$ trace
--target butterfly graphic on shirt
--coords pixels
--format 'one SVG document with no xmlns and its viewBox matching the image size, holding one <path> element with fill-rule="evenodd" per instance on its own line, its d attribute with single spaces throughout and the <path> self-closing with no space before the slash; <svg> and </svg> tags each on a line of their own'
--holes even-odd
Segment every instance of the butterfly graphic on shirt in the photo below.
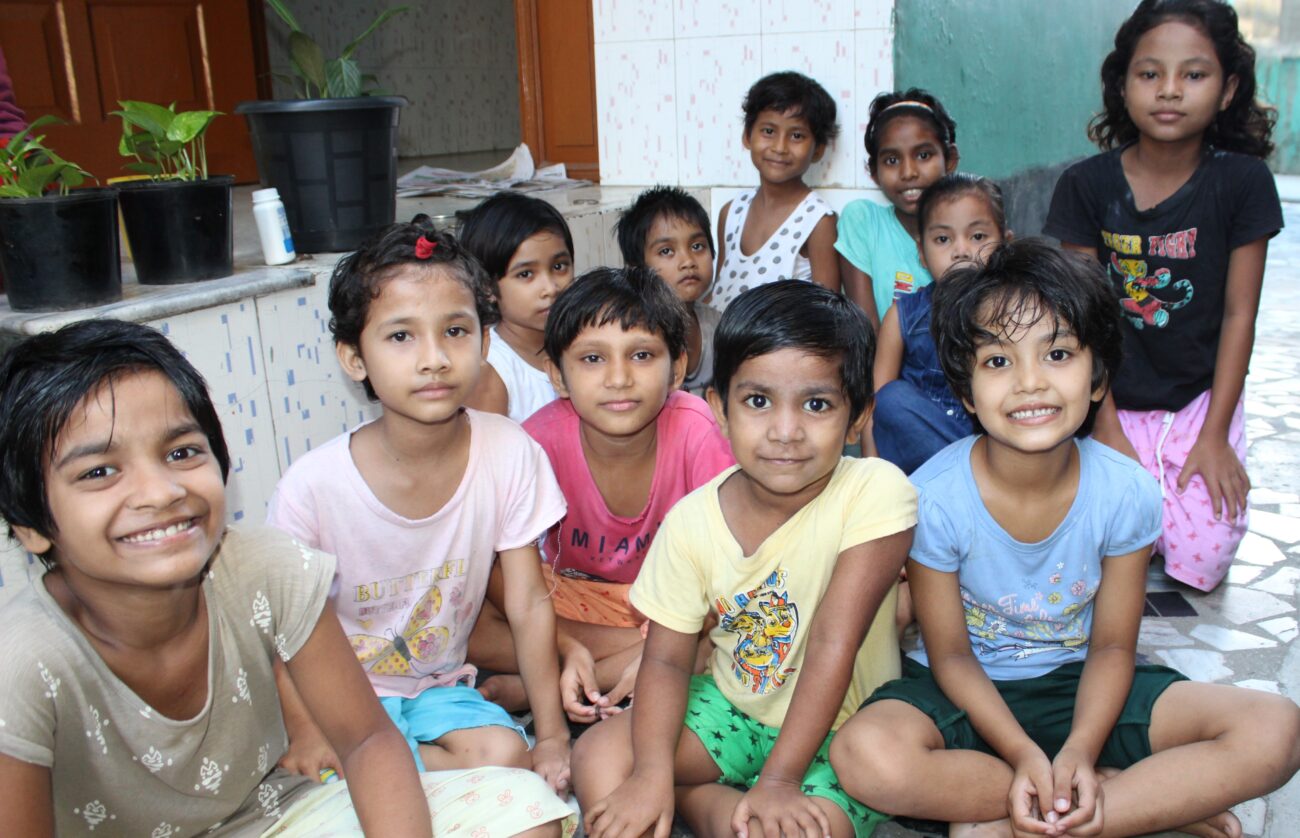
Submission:
<svg viewBox="0 0 1300 838">
<path fill-rule="evenodd" d="M 363 634 L 349 635 L 349 640 L 359 661 L 368 672 L 375 675 L 398 676 L 428 675 L 434 672 L 450 640 L 450 633 L 446 627 L 428 625 L 442 610 L 442 594 L 437 586 L 433 586 L 417 600 L 402 625 L 400 634 L 389 629 L 389 638 Z"/>
</svg>

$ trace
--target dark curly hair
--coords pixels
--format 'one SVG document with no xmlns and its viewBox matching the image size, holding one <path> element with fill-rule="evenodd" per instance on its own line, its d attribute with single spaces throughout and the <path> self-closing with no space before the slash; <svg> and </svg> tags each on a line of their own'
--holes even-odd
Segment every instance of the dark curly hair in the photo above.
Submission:
<svg viewBox="0 0 1300 838">
<path fill-rule="evenodd" d="M 1049 317 L 1059 328 L 1073 333 L 1081 345 L 1092 352 L 1091 388 L 1110 387 L 1120 366 L 1123 342 L 1120 310 L 1115 304 L 1104 270 L 1096 259 L 1062 249 L 1042 239 L 1028 238 L 1005 242 L 990 253 L 985 265 L 965 264 L 954 267 L 933 290 L 931 332 L 944 375 L 954 393 L 969 405 L 972 401 L 972 378 L 978 348 L 1006 333 L 1029 327 Z M 1090 435 L 1101 401 L 1093 402 L 1075 437 Z M 971 418 L 977 433 L 985 431 L 973 411 Z"/>
<path fill-rule="evenodd" d="M 798 72 L 786 71 L 767 75 L 757 81 L 748 91 L 743 103 L 745 136 L 749 136 L 761 111 L 770 110 L 807 119 L 816 146 L 825 146 L 838 135 L 837 110 L 834 98 L 816 81 Z"/>
<path fill-rule="evenodd" d="M 329 327 L 335 343 L 359 347 L 361 334 L 366 324 L 370 303 L 381 294 L 383 284 L 403 267 L 410 266 L 427 269 L 440 268 L 456 279 L 472 294 L 481 326 L 485 329 L 498 321 L 498 311 L 492 299 L 490 280 L 480 263 L 449 234 L 436 230 L 427 215 L 418 214 L 408 223 L 399 223 L 382 230 L 338 263 L 330 280 L 328 303 L 331 315 Z M 431 252 L 424 260 L 416 255 L 417 244 L 422 238 L 433 244 Z M 378 398 L 367 378 L 362 383 L 368 398 L 374 402 Z"/>
<path fill-rule="evenodd" d="M 944 151 L 945 162 L 949 159 L 956 144 L 956 123 L 934 95 L 921 88 L 910 88 L 904 91 L 885 92 L 877 95 L 869 105 L 869 119 L 864 135 L 864 146 L 868 154 L 868 168 L 874 177 L 877 166 L 876 156 L 880 145 L 880 138 L 886 125 L 897 117 L 906 116 L 916 117 L 929 122 Z"/>
<path fill-rule="evenodd" d="M 1201 30 L 1212 43 L 1225 77 L 1237 77 L 1237 89 L 1228 107 L 1220 112 L 1204 134 L 1204 142 L 1216 148 L 1263 158 L 1272 152 L 1271 134 L 1277 118 L 1276 109 L 1256 102 L 1255 52 L 1239 32 L 1237 14 L 1231 6 L 1219 0 L 1142 0 L 1131 16 L 1121 25 L 1115 37 L 1114 48 L 1104 61 L 1101 70 L 1103 109 L 1093 117 L 1088 126 L 1088 137 L 1104 150 L 1120 147 L 1137 139 L 1140 133 L 1128 112 L 1123 94 L 1130 63 L 1141 35 L 1166 22 L 1181 21 Z"/>
</svg>

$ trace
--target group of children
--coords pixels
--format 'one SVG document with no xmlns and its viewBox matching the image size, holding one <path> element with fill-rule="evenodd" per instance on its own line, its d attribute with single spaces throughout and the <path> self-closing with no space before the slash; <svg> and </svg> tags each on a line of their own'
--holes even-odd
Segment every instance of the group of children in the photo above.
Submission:
<svg viewBox="0 0 1300 838">
<path fill-rule="evenodd" d="M 223 490 L 230 459 L 204 381 L 163 336 L 143 326 L 95 320 L 27 340 L 0 360 L 0 514 L 48 572 L 1 614 L 0 834 L 154 834 L 569 835 L 576 822 L 559 796 L 573 789 L 592 838 L 666 837 L 676 813 L 700 836 L 866 836 L 890 815 L 949 822 L 952 835 L 1132 835 L 1170 828 L 1212 838 L 1242 834 L 1228 807 L 1279 787 L 1300 768 L 1300 708 L 1278 695 L 1190 681 L 1171 669 L 1137 664 L 1136 643 L 1153 545 L 1171 575 L 1207 590 L 1221 579 L 1245 525 L 1241 400 L 1268 239 L 1282 224 L 1265 156 L 1271 115 L 1254 101 L 1253 54 L 1219 0 L 1142 0 L 1103 66 L 1104 108 L 1091 130 L 1105 151 L 1062 176 L 1046 226 L 1066 247 L 1011 236 L 997 185 L 957 171 L 956 124 L 936 98 L 919 89 L 877 97 L 865 135 L 871 173 L 888 203 L 854 202 L 838 217 L 802 180 L 836 134 L 834 101 L 814 82 L 793 72 L 764 77 L 747 94 L 743 137 L 761 184 L 721 209 L 715 242 L 707 211 L 683 190 L 657 186 L 636 199 L 616 228 L 625 266 L 572 277 L 573 240 L 561 215 L 543 201 L 507 194 L 484 201 L 454 238 L 421 219 L 392 227 L 340 262 L 329 285 L 330 326 L 342 371 L 383 407 L 381 415 L 306 454 L 282 476 L 264 529 L 226 527 Z M 916 614 L 918 647 L 900 660 L 899 629 Z"/>
</svg>

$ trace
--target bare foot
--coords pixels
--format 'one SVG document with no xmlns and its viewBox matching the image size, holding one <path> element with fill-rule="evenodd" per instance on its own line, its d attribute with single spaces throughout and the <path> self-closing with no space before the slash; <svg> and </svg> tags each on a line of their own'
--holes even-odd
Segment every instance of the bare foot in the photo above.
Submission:
<svg viewBox="0 0 1300 838">
<path fill-rule="evenodd" d="M 1177 827 L 1174 831 L 1204 838 L 1242 838 L 1242 828 L 1239 820 L 1231 811 L 1226 811 L 1198 822 Z"/>
<path fill-rule="evenodd" d="M 953 823 L 949 825 L 949 838 L 1009 838 L 1012 834 L 1011 825 L 1009 819 L 1002 819 L 997 821 L 976 823 Z"/>
<path fill-rule="evenodd" d="M 478 685 L 477 689 L 486 699 L 499 705 L 508 712 L 515 713 L 528 709 L 527 697 L 521 676 L 513 674 L 498 674 L 489 677 L 482 683 Z"/>
</svg>

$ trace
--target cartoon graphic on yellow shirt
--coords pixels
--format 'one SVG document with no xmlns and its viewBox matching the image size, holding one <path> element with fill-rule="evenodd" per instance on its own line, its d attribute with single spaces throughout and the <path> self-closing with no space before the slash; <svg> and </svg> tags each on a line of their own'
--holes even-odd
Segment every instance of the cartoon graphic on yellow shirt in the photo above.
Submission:
<svg viewBox="0 0 1300 838">
<path fill-rule="evenodd" d="M 794 667 L 783 668 L 792 648 L 799 626 L 798 606 L 790 602 L 786 589 L 786 570 L 780 569 L 771 574 L 757 587 L 747 592 L 733 595 L 730 599 L 719 597 L 715 602 L 722 629 L 739 635 L 733 650 L 732 672 L 754 694 L 768 694 L 782 686 L 794 671 Z"/>
</svg>

